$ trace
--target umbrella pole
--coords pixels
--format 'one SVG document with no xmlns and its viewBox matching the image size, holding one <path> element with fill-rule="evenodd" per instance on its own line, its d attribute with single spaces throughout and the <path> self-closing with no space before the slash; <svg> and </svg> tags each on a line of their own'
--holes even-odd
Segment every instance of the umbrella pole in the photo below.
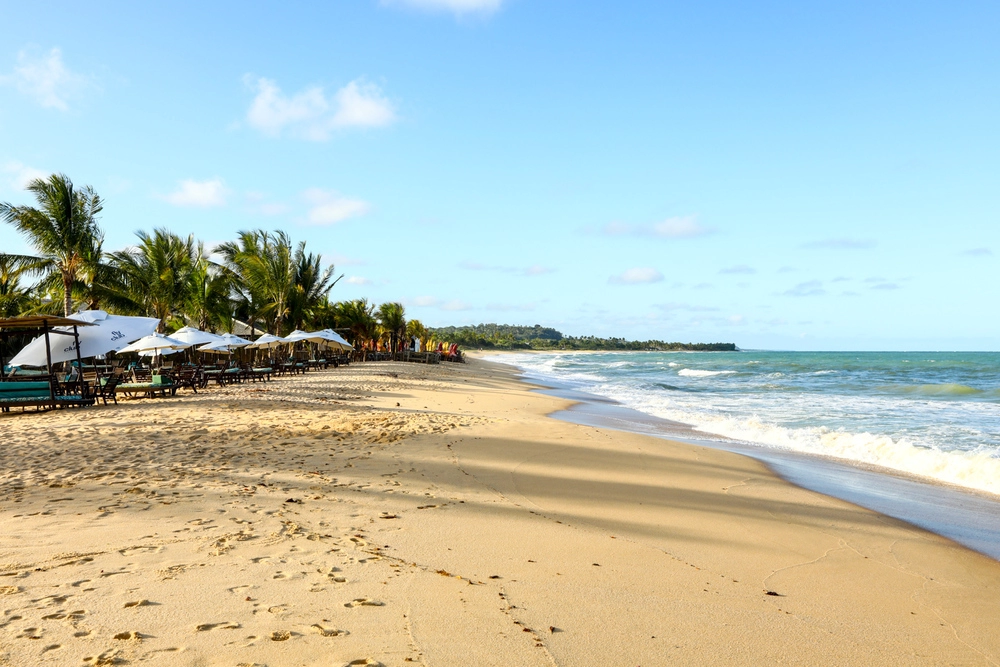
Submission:
<svg viewBox="0 0 1000 667">
<path fill-rule="evenodd" d="M 80 386 L 80 392 L 81 400 L 86 400 L 86 384 L 84 378 L 81 354 L 79 338 L 78 326 L 73 325 L 74 344 L 76 349 L 78 379 Z"/>
<path fill-rule="evenodd" d="M 43 322 L 43 330 L 46 346 L 47 371 L 50 378 L 49 382 L 50 390 L 50 399 L 53 405 L 55 404 L 54 382 L 55 378 L 52 376 L 50 340 L 47 322 Z"/>
</svg>

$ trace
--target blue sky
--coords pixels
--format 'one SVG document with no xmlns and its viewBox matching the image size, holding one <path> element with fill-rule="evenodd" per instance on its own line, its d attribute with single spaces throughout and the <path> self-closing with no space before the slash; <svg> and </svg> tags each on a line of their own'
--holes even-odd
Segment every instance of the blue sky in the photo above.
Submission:
<svg viewBox="0 0 1000 667">
<path fill-rule="evenodd" d="M 7 36 L 0 47 L 0 200 L 26 204 L 25 179 L 59 170 L 105 196 L 106 249 L 129 245 L 137 229 L 167 228 L 214 244 L 246 228 L 284 229 L 346 274 L 331 296 L 403 301 L 409 315 L 432 325 L 502 322 L 554 326 L 567 333 L 694 341 L 730 341 L 751 349 L 1000 349 L 996 253 L 1000 253 L 1000 173 L 999 6 L 994 3 L 694 3 L 539 0 L 357 0 L 333 3 L 96 3 L 84 12 L 71 3 L 0 3 Z M 0 227 L 0 248 L 14 253 L 28 250 L 10 227 Z"/>
</svg>

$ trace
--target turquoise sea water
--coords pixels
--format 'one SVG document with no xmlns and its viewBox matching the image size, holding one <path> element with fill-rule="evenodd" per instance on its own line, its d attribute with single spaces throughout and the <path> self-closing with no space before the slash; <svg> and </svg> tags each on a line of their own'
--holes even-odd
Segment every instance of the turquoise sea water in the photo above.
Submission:
<svg viewBox="0 0 1000 667">
<path fill-rule="evenodd" d="M 861 464 L 878 466 L 1000 495 L 1000 353 L 886 352 L 796 352 L 744 351 L 729 353 L 671 353 L 649 352 L 534 354 L 499 355 L 492 359 L 515 365 L 533 377 L 605 397 L 650 415 L 692 425 L 706 440 L 720 435 L 753 445 L 832 457 Z"/>
</svg>

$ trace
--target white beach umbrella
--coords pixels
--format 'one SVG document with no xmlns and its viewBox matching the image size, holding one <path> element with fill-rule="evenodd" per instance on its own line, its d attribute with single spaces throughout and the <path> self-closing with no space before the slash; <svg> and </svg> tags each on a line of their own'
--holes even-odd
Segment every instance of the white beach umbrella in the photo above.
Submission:
<svg viewBox="0 0 1000 667">
<path fill-rule="evenodd" d="M 295 330 L 285 337 L 285 340 L 289 342 L 297 342 L 306 341 L 315 342 L 310 340 L 314 335 L 301 330 Z"/>
<path fill-rule="evenodd" d="M 120 353 L 133 352 L 140 352 L 166 350 L 177 350 L 184 349 L 192 345 L 165 335 L 155 332 L 138 340 L 119 350 Z"/>
<path fill-rule="evenodd" d="M 110 315 L 103 311 L 93 310 L 74 314 L 68 317 L 94 325 L 78 327 L 80 350 L 79 356 L 84 359 L 95 357 L 120 350 L 132 342 L 154 332 L 160 321 L 154 318 Z M 46 345 L 44 336 L 39 336 L 30 342 L 8 363 L 12 366 L 46 366 Z M 77 359 L 76 347 L 71 335 L 49 334 L 52 364 Z M 71 327 L 57 327 L 56 330 L 70 332 Z"/>
<path fill-rule="evenodd" d="M 284 338 L 268 333 L 263 335 L 247 347 L 258 348 L 272 348 L 291 343 Z"/>
<path fill-rule="evenodd" d="M 233 348 L 243 347 L 251 344 L 251 341 L 241 338 L 230 333 L 226 333 L 219 336 L 219 341 L 197 347 L 198 351 L 222 353 L 227 353 L 231 352 Z"/>
<path fill-rule="evenodd" d="M 342 350 L 352 350 L 354 349 L 352 345 L 338 333 L 330 329 L 326 329 L 322 331 L 329 335 L 331 341 L 336 343 L 340 346 Z"/>
<path fill-rule="evenodd" d="M 192 327 L 186 326 L 169 335 L 170 337 L 193 345 L 203 345 L 216 343 L 221 341 L 222 337 L 216 334 L 199 330 Z"/>
</svg>

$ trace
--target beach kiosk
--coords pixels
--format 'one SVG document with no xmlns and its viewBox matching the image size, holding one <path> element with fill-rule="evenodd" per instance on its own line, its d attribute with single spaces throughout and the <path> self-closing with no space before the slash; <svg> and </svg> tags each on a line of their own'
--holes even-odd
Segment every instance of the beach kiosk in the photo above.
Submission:
<svg viewBox="0 0 1000 667">
<path fill-rule="evenodd" d="M 53 315 L 38 315 L 14 318 L 0 319 L 0 404 L 6 412 L 10 407 L 33 406 L 37 407 L 75 404 L 84 405 L 94 402 L 87 395 L 87 388 L 80 370 L 82 366 L 78 327 L 93 325 L 89 322 Z M 26 374 L 22 371 L 15 376 L 10 376 L 6 370 L 6 361 L 4 353 L 7 342 L 13 335 L 39 334 L 45 343 L 45 373 Z M 77 367 L 76 377 L 68 384 L 69 388 L 75 386 L 77 393 L 70 394 L 59 391 L 60 385 L 52 370 L 52 356 L 53 343 L 64 352 L 75 352 Z"/>
</svg>

